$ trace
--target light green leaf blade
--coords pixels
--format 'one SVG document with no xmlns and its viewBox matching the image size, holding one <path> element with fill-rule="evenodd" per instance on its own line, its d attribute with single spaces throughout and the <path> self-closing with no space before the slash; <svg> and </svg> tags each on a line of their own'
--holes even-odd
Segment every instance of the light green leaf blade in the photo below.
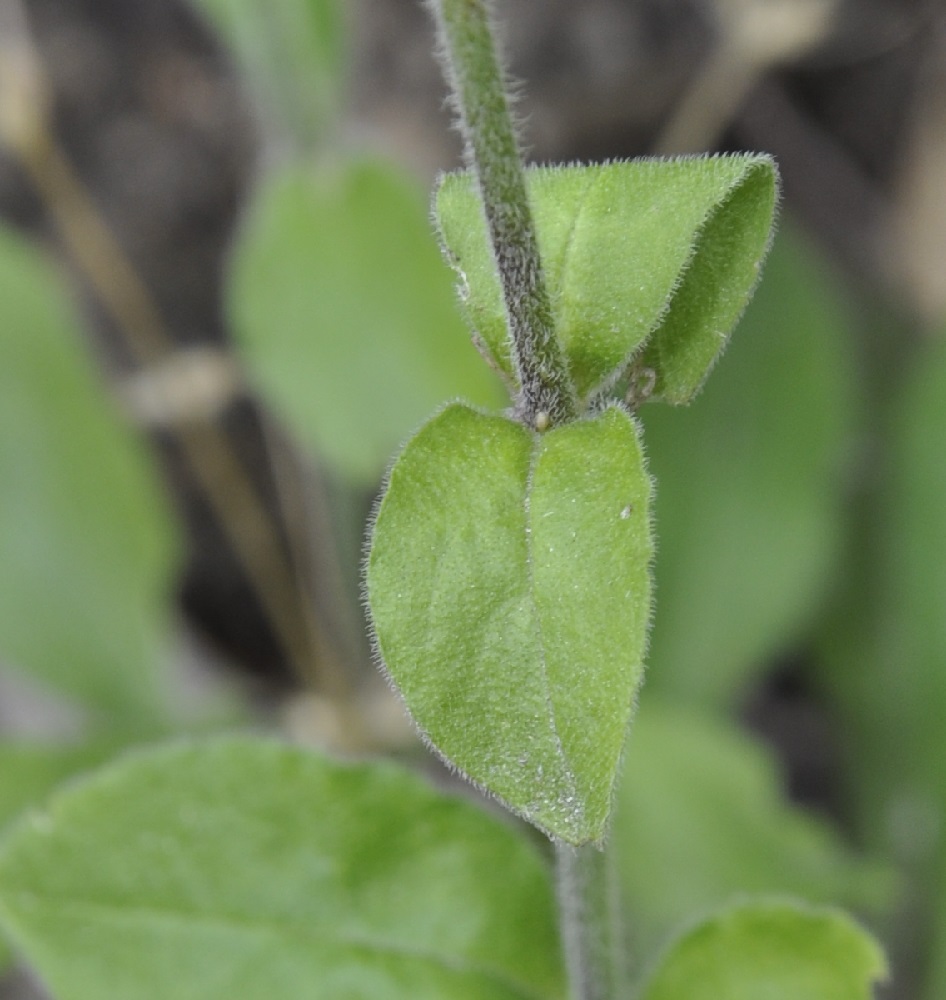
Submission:
<svg viewBox="0 0 946 1000">
<path fill-rule="evenodd" d="M 96 743 L 69 745 L 22 743 L 0 743 L 0 829 L 2 829 L 25 809 L 38 803 L 55 787 L 66 779 L 102 762 L 114 751 L 114 743 L 105 741 Z"/>
<path fill-rule="evenodd" d="M 825 908 L 811 908 L 788 901 L 750 901 L 723 911 L 685 932 L 665 957 L 641 995 L 641 1000 L 820 1000 L 872 1000 L 873 984 L 887 977 L 886 960 L 876 940 L 843 913 Z"/>
<path fill-rule="evenodd" d="M 58 277 L 37 252 L 6 230 L 0 235 L 0 498 L 0 659 L 130 726 L 160 711 L 158 670 L 166 627 L 166 603 L 176 546 L 168 513 L 142 444 L 122 422 L 79 344 L 74 320 L 60 292 Z"/>
<path fill-rule="evenodd" d="M 343 87 L 347 37 L 344 12 L 340 0 L 205 0 L 198 0 L 198 4 L 221 34 L 234 53 L 258 101 L 260 124 L 275 135 L 275 140 L 288 140 L 302 150 L 314 147 L 337 116 Z"/>
<path fill-rule="evenodd" d="M 8 743 L 0 745 L 0 831 L 27 807 L 38 804 L 57 784 L 106 758 L 108 750 L 104 744 L 67 746 Z M 0 938 L 0 976 L 12 960 L 12 954 Z"/>
<path fill-rule="evenodd" d="M 837 553 L 854 445 L 855 404 L 848 311 L 836 288 L 826 280 L 825 267 L 799 233 L 783 229 L 766 266 L 766 275 L 742 322 L 741 332 L 700 397 L 688 410 L 646 406 L 641 413 L 652 471 L 658 486 L 659 555 L 655 571 L 658 600 L 649 659 L 649 685 L 691 702 L 730 704 L 741 696 L 754 671 L 770 662 L 820 613 Z"/>
<path fill-rule="evenodd" d="M 656 373 L 652 397 L 684 403 L 695 394 L 725 343 L 757 282 L 759 266 L 769 244 L 777 187 L 775 165 L 765 156 L 688 158 L 670 161 L 642 160 L 587 166 L 529 168 L 526 175 L 539 244 L 559 336 L 580 398 L 612 385 L 633 356 Z M 501 291 L 471 175 L 454 173 L 443 178 L 435 200 L 442 243 L 460 278 L 461 299 L 469 322 L 509 378 L 513 373 Z"/>
<path fill-rule="evenodd" d="M 202 745 L 184 744 L 130 756 L 55 797 L 47 810 L 17 828 L 0 850 L 0 920 L 59 1000 L 339 1000 L 537 1000 L 563 997 L 549 874 L 532 846 L 508 826 L 462 800 L 445 797 L 399 767 L 387 764 L 341 764 L 302 749 L 250 738 L 228 738 Z"/>
<path fill-rule="evenodd" d="M 878 912 L 892 902 L 893 877 L 885 868 L 857 857 L 828 824 L 785 801 L 775 763 L 765 749 L 732 725 L 689 708 L 668 705 L 649 695 L 636 715 L 620 781 L 611 843 L 617 856 L 637 952 L 647 958 L 670 932 L 698 913 L 707 912 L 741 894 L 787 893 L 814 903 L 830 903 Z"/>
<path fill-rule="evenodd" d="M 596 417 L 536 435 L 517 423 L 454 404 L 432 419 L 409 443 L 394 466 L 375 522 L 367 568 L 367 591 L 379 653 L 420 729 L 451 764 L 553 836 L 575 843 L 600 839 L 605 831 L 614 778 L 641 673 L 650 603 L 650 489 L 634 421 L 622 410 L 612 407 Z"/>
<path fill-rule="evenodd" d="M 315 172 L 293 167 L 270 178 L 262 188 L 235 250 L 230 296 L 234 324 L 257 381 L 301 441 L 361 485 L 376 483 L 392 452 L 444 398 L 460 394 L 482 405 L 501 405 L 504 395 L 495 378 L 479 361 L 456 310 L 448 273 L 431 239 L 424 198 L 409 179 L 382 163 L 364 161 Z"/>
</svg>

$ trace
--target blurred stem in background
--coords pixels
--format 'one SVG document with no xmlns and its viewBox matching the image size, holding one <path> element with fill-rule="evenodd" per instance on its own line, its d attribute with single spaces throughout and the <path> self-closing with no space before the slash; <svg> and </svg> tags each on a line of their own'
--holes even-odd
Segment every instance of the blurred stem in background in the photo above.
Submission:
<svg viewBox="0 0 946 1000">
<path fill-rule="evenodd" d="M 25 11 L 17 0 L 4 0 L 0 37 L 0 139 L 15 154 L 41 198 L 71 262 L 123 336 L 137 368 L 131 387 L 148 379 L 151 400 L 157 395 L 161 423 L 168 426 L 228 539 L 298 680 L 330 701 L 339 723 L 332 727 L 335 739 L 353 749 L 371 741 L 357 710 L 352 675 L 317 618 L 308 583 L 310 568 L 298 562 L 305 554 L 285 544 L 250 475 L 224 433 L 216 425 L 217 416 L 243 388 L 242 374 L 233 356 L 222 351 L 180 352 L 150 293 L 109 228 L 55 136 L 52 125 L 52 92 L 39 55 L 32 43 Z M 176 391 L 196 362 L 200 365 L 200 395 L 195 400 Z"/>
</svg>

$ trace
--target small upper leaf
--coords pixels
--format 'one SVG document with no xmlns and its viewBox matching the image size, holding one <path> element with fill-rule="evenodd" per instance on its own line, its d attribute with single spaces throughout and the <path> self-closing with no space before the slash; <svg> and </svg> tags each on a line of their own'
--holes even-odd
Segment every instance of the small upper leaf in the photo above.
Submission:
<svg viewBox="0 0 946 1000">
<path fill-rule="evenodd" d="M 655 374 L 651 397 L 681 404 L 694 396 L 726 342 L 757 281 L 760 263 L 769 244 L 777 192 L 777 175 L 772 159 L 762 156 L 729 156 L 666 161 L 642 160 L 587 166 L 530 168 L 527 183 L 558 336 L 565 351 L 579 396 L 585 400 L 601 389 L 610 389 L 625 373 L 633 358 L 635 369 L 648 368 Z M 435 198 L 442 244 L 460 277 L 460 296 L 469 322 L 496 363 L 512 378 L 513 372 L 501 291 L 476 194 L 469 173 L 446 175 Z"/>
<path fill-rule="evenodd" d="M 869 1000 L 873 995 L 872 985 L 887 976 L 886 960 L 876 940 L 843 913 L 825 908 L 811 908 L 786 900 L 750 901 L 720 912 L 683 934 L 663 959 L 641 996 L 641 1000 L 784 1000 Z"/>
<path fill-rule="evenodd" d="M 611 407 L 598 416 L 539 434 L 503 417 L 487 416 L 457 403 L 441 412 L 411 440 L 394 466 L 375 524 L 367 570 L 367 588 L 379 652 L 420 728 L 448 761 L 552 835 L 576 843 L 600 839 L 605 832 L 615 774 L 641 673 L 650 605 L 650 490 L 634 422 L 623 410 Z"/>
<path fill-rule="evenodd" d="M 561 1000 L 564 990 L 548 872 L 534 848 L 508 826 L 462 800 L 444 797 L 402 768 L 387 764 L 343 765 L 304 750 L 257 739 L 230 738 L 203 745 L 178 745 L 132 756 L 55 796 L 48 809 L 16 827 L 0 849 L 0 922 L 59 1000 L 369 1000 Z"/>
</svg>

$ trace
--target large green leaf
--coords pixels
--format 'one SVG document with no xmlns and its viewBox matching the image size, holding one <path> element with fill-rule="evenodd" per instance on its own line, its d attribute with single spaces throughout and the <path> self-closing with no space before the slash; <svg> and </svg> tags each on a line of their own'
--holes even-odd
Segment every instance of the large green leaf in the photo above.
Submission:
<svg viewBox="0 0 946 1000">
<path fill-rule="evenodd" d="M 169 518 L 143 449 L 113 409 L 80 346 L 73 319 L 62 298 L 57 277 L 36 252 L 7 231 L 0 231 L 0 612 L 0 656 L 8 664 L 26 670 L 56 688 L 128 722 L 156 713 L 157 671 L 165 627 L 165 605 L 175 551 Z"/>
<path fill-rule="evenodd" d="M 723 911 L 686 932 L 665 957 L 642 994 L 641 1000 L 802 1000 L 872 1000 L 873 984 L 887 977 L 886 959 L 874 938 L 839 911 L 810 908 L 787 901 L 750 901 Z"/>
<path fill-rule="evenodd" d="M 16 828 L 0 850 L 0 920 L 59 1000 L 335 1000 L 533 1000 L 561 998 L 564 991 L 548 872 L 534 849 L 511 828 L 462 800 L 442 796 L 401 768 L 386 764 L 343 765 L 303 750 L 251 738 L 229 738 L 202 745 L 180 745 L 134 755 L 54 797 L 47 809 Z"/>
<path fill-rule="evenodd" d="M 109 748 L 104 744 L 68 746 L 52 746 L 25 744 L 0 744 L 0 830 L 25 809 L 37 803 L 65 779 L 105 759 Z M 6 947 L 4 941 L 0 939 L 0 975 L 12 959 L 12 955 Z"/>
<path fill-rule="evenodd" d="M 367 569 L 367 589 L 379 653 L 419 727 L 448 761 L 550 834 L 575 843 L 600 839 L 605 831 L 614 778 L 641 673 L 650 604 L 650 490 L 634 422 L 622 409 L 609 408 L 597 417 L 538 434 L 513 421 L 456 404 L 442 411 L 413 438 L 395 464 L 376 519 Z"/>
<path fill-rule="evenodd" d="M 774 762 L 761 746 L 731 725 L 689 708 L 671 707 L 648 694 L 635 719 L 620 783 L 612 838 L 631 915 L 636 952 L 646 958 L 667 935 L 697 913 L 704 913 L 743 893 L 789 893 L 817 903 L 832 903 L 879 911 L 891 898 L 892 879 L 880 866 L 857 858 L 826 823 L 786 803 Z"/>
<path fill-rule="evenodd" d="M 262 125 L 275 134 L 272 139 L 305 148 L 313 146 L 333 122 L 340 103 L 346 42 L 345 20 L 341 0 L 198 0 L 198 6 L 205 11 L 234 52 L 257 97 Z"/>
<path fill-rule="evenodd" d="M 230 298 L 235 325 L 258 381 L 301 440 L 362 484 L 375 483 L 393 451 L 443 399 L 460 394 L 482 404 L 500 404 L 503 396 L 495 378 L 480 363 L 457 314 L 449 276 L 431 238 L 424 199 L 411 181 L 381 163 L 361 162 L 315 172 L 292 168 L 265 181 L 235 252 Z"/>
<path fill-rule="evenodd" d="M 656 565 L 657 605 L 649 663 L 649 685 L 689 700 L 727 702 L 739 697 L 751 674 L 790 644 L 821 608 L 837 552 L 854 441 L 852 377 L 848 317 L 813 250 L 789 230 L 782 233 L 766 266 L 766 277 L 743 319 L 740 333 L 699 399 L 687 410 L 645 406 L 641 414 L 657 495 L 659 553 Z"/>
<path fill-rule="evenodd" d="M 0 743 L 0 830 L 27 808 L 41 801 L 50 791 L 64 780 L 105 760 L 115 749 L 114 743 L 104 741 L 90 744 L 65 745 L 29 743 Z"/>
<path fill-rule="evenodd" d="M 758 279 L 759 266 L 769 244 L 777 185 L 774 163 L 762 155 L 657 161 L 640 160 L 599 165 L 531 168 L 527 172 L 528 189 L 559 339 L 564 349 L 580 398 L 614 382 L 632 356 L 656 375 L 651 397 L 677 403 L 687 401 L 697 391 L 724 345 Z M 502 294 L 471 174 L 446 175 L 437 193 L 436 208 L 442 240 L 460 278 L 461 296 L 470 324 L 507 375 L 513 375 Z"/>
</svg>

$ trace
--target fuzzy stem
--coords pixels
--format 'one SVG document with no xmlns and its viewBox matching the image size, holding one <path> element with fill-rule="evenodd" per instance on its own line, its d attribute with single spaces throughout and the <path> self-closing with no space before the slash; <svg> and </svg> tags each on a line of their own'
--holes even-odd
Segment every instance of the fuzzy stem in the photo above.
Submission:
<svg viewBox="0 0 946 1000">
<path fill-rule="evenodd" d="M 490 29 L 486 0 L 434 0 L 432 7 L 442 41 L 444 69 L 455 98 L 468 160 L 476 176 L 503 292 L 520 387 L 516 410 L 523 422 L 540 429 L 575 418 L 577 408 L 574 389 L 555 333 L 553 314 L 544 281 L 518 144 L 509 111 L 508 101 Z"/>
<path fill-rule="evenodd" d="M 624 1000 L 629 995 L 618 887 L 611 850 L 607 846 L 602 851 L 592 844 L 577 848 L 563 843 L 556 843 L 556 854 L 560 921 L 572 1000 Z"/>
</svg>

